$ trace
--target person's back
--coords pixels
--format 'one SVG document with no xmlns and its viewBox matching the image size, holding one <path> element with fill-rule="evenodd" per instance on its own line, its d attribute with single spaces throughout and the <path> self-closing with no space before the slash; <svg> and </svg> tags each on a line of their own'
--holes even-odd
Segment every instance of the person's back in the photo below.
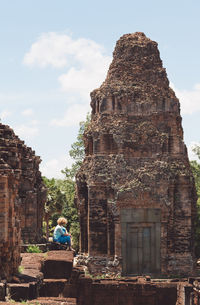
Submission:
<svg viewBox="0 0 200 305">
<path fill-rule="evenodd" d="M 66 233 L 66 230 L 63 226 L 57 225 L 54 230 L 53 236 L 53 240 L 56 241 L 58 241 L 61 236 Z"/>
<path fill-rule="evenodd" d="M 68 233 L 63 225 L 65 225 L 67 224 L 67 220 L 63 217 L 60 217 L 57 221 L 58 225 L 55 227 L 53 235 L 53 240 L 62 244 L 67 244 L 69 245 L 69 249 L 72 250 L 71 245 L 71 235 L 69 234 Z"/>
</svg>

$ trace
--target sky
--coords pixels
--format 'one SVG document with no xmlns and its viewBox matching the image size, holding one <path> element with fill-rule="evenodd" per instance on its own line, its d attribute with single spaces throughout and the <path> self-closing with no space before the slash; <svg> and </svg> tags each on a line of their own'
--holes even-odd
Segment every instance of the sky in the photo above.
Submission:
<svg viewBox="0 0 200 305">
<path fill-rule="evenodd" d="M 183 121 L 184 139 L 188 149 L 190 159 L 196 158 L 192 152 L 192 147 L 200 142 L 199 130 L 200 130 L 200 42 L 199 36 L 200 28 L 200 0 L 170 0 L 166 1 L 162 0 L 103 0 L 99 1 L 91 0 L 78 1 L 60 0 L 0 0 L 0 114 L 1 122 L 12 127 L 17 135 L 40 156 L 42 160 L 40 168 L 43 174 L 49 178 L 62 178 L 61 170 L 71 166 L 72 161 L 69 156 L 69 151 L 78 134 L 79 122 L 86 119 L 86 115 L 90 110 L 90 92 L 94 89 L 99 87 L 105 78 L 116 42 L 124 34 L 139 31 L 145 33 L 147 37 L 158 42 L 159 51 L 171 85 L 180 101 Z"/>
</svg>

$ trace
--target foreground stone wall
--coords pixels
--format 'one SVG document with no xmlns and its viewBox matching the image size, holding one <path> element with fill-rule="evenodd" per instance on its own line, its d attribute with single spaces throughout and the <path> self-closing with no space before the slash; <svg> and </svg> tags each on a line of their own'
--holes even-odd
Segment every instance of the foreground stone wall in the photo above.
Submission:
<svg viewBox="0 0 200 305">
<path fill-rule="evenodd" d="M 134 304 L 147 305 L 145 304 L 152 305 L 160 304 L 165 305 L 175 305 L 177 298 L 177 289 L 176 284 L 151 284 L 144 284 L 136 283 L 124 284 L 120 283 L 119 285 L 112 283 L 108 282 L 104 284 L 102 283 L 88 284 L 80 286 L 79 295 L 77 299 L 77 305 L 98 305 L 102 304 L 117 305 L 132 305 Z"/>
<path fill-rule="evenodd" d="M 40 242 L 42 237 L 42 224 L 44 209 L 44 205 L 46 198 L 46 190 L 42 181 L 41 174 L 39 170 L 39 165 L 41 161 L 39 157 L 35 155 L 35 152 L 25 146 L 20 145 L 19 148 L 22 158 L 21 165 L 22 169 L 22 173 L 20 181 L 19 190 L 19 196 L 21 200 L 21 218 L 22 238 L 24 242 Z"/>
<path fill-rule="evenodd" d="M 46 193 L 39 170 L 40 157 L 36 157 L 34 152 L 21 141 L 14 133 L 12 129 L 5 125 L 0 124 L 0 267 L 0 278 L 8 278 L 15 272 L 16 272 L 20 262 L 20 251 L 21 239 L 25 242 L 38 242 L 42 237 L 42 221 L 44 204 Z"/>
<path fill-rule="evenodd" d="M 4 164 L 0 159 L 1 164 L 0 173 L 0 267 L 0 278 L 9 278 L 10 275 L 17 271 L 17 269 L 20 263 L 20 245 L 21 239 L 20 230 L 19 211 L 19 207 L 16 200 L 17 198 L 17 187 L 19 182 L 18 177 L 14 176 L 11 170 L 5 168 L 3 171 Z"/>
<path fill-rule="evenodd" d="M 85 257 L 85 263 L 91 272 L 99 270 L 105 272 L 117 270 L 126 274 L 162 273 L 166 275 L 175 274 L 192 274 L 195 262 L 194 251 L 194 224 L 196 212 L 196 192 L 187 154 L 187 150 L 183 140 L 179 102 L 169 84 L 165 69 L 163 68 L 156 42 L 150 40 L 142 33 L 123 35 L 117 43 L 106 79 L 99 89 L 94 90 L 91 94 L 92 120 L 84 135 L 86 154 L 83 164 L 76 177 L 77 185 L 77 204 L 80 216 L 81 236 L 81 250 Z"/>
</svg>

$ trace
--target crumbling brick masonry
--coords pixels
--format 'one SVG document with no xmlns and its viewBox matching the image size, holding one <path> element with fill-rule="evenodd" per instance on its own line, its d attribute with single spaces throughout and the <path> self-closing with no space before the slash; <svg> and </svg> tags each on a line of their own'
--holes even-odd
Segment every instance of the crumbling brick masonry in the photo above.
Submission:
<svg viewBox="0 0 200 305">
<path fill-rule="evenodd" d="M 142 274 L 161 274 L 165 275 L 176 274 L 192 274 L 195 260 L 194 255 L 194 223 L 196 212 L 196 192 L 187 154 L 187 150 L 183 140 L 179 102 L 169 84 L 165 69 L 163 68 L 156 42 L 152 41 L 142 33 L 123 35 L 117 43 L 106 79 L 99 89 L 94 90 L 91 95 L 92 118 L 84 136 L 86 155 L 83 164 L 76 177 L 77 189 L 77 204 L 80 216 L 81 235 L 80 242 L 81 251 L 88 267 L 91 272 L 99 271 L 104 272 L 117 270 L 125 275 Z"/>
<path fill-rule="evenodd" d="M 35 156 L 35 152 L 24 144 L 14 133 L 12 129 L 5 125 L 0 124 L 0 279 L 6 278 L 7 280 L 15 272 L 16 272 L 20 262 L 20 249 L 21 239 L 25 242 L 36 242 L 40 240 L 42 236 L 42 221 L 44 205 L 46 195 L 46 191 L 44 187 L 39 169 L 40 158 Z"/>
</svg>

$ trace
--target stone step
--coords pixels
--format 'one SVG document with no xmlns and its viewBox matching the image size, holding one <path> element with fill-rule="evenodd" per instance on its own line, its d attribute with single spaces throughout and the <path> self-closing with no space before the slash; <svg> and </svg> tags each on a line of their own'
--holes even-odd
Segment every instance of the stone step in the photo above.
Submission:
<svg viewBox="0 0 200 305">
<path fill-rule="evenodd" d="M 39 290 L 39 296 L 42 297 L 58 297 L 64 295 L 62 294 L 66 284 L 67 284 L 68 280 L 66 279 L 45 279 L 44 278 L 43 283 Z"/>
<path fill-rule="evenodd" d="M 42 270 L 45 279 L 66 279 L 70 278 L 73 266 L 73 261 L 74 255 L 72 251 L 63 250 L 60 250 L 56 251 L 49 251 L 47 255 L 44 259 L 42 266 Z"/>
<path fill-rule="evenodd" d="M 4 298 L 9 298 L 15 301 L 25 301 L 35 299 L 39 297 L 61 297 L 65 295 L 67 297 L 76 297 L 77 292 L 73 294 L 73 291 L 77 291 L 74 287 L 70 287 L 74 285 L 70 285 L 67 290 L 68 293 L 66 293 L 66 287 L 68 283 L 68 281 L 65 277 L 65 279 L 45 279 L 40 283 L 35 282 L 25 283 L 9 283 L 7 284 L 6 293 L 5 292 L 5 287 L 2 287 L 2 291 L 0 300 L 4 301 L 6 299 Z M 63 294 L 64 289 L 65 290 L 65 294 Z"/>
<path fill-rule="evenodd" d="M 38 285 L 36 282 L 33 282 L 29 283 L 20 283 L 22 284 L 11 283 L 7 284 L 7 289 L 6 287 L 7 293 L 7 297 L 15 301 L 24 301 L 28 300 L 35 299 L 38 297 Z"/>
<path fill-rule="evenodd" d="M 50 251 L 46 254 L 42 253 L 22 253 L 22 262 L 21 266 L 22 272 L 18 274 L 12 278 L 12 282 L 6 284 L 1 282 L 0 289 L 0 301 L 4 301 L 7 299 L 11 299 L 17 302 L 20 301 L 25 301 L 35 299 L 39 297 L 56 297 L 63 296 L 63 291 L 71 275 L 73 266 L 73 261 L 74 255 L 72 251 L 60 250 L 56 251 Z M 74 293 L 70 293 L 69 297 L 74 297 Z"/>
<path fill-rule="evenodd" d="M 75 298 L 60 298 L 52 297 L 44 298 L 46 297 L 41 297 L 39 298 L 34 300 L 28 301 L 27 300 L 26 305 L 39 305 L 37 304 L 44 305 L 61 305 L 59 304 L 66 305 L 76 305 L 77 303 Z M 22 303 L 14 302 L 14 304 L 12 300 L 10 301 L 4 302 L 0 302 L 0 305 L 22 305 Z"/>
<path fill-rule="evenodd" d="M 58 297 L 58 298 L 51 297 L 45 298 L 41 297 L 36 300 L 32 301 L 31 300 L 31 304 L 34 304 L 39 305 L 37 304 L 46 305 L 61 305 L 59 304 L 66 305 L 76 305 L 77 303 L 76 299 L 74 298 L 62 298 Z"/>
<path fill-rule="evenodd" d="M 37 282 L 42 280 L 43 276 L 43 275 L 41 272 L 41 268 L 42 262 L 45 256 L 45 254 L 43 253 L 21 253 L 21 260 L 22 258 L 21 265 L 21 274 L 18 275 L 20 278 L 22 282 L 30 282 L 35 281 Z"/>
</svg>

